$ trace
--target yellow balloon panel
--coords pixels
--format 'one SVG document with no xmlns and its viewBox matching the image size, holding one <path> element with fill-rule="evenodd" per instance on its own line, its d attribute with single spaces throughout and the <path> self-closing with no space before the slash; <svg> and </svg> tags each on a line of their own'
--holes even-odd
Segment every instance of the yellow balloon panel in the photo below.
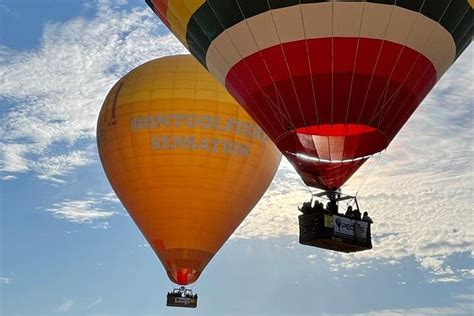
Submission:
<svg viewBox="0 0 474 316">
<path fill-rule="evenodd" d="M 280 161 L 281 156 L 274 145 L 249 116 L 216 80 L 190 56 L 174 56 L 151 61 L 131 71 L 114 86 L 107 97 L 99 115 L 97 137 L 100 156 L 105 171 L 114 190 L 162 262 L 171 280 L 179 284 L 189 284 L 195 281 L 210 260 L 259 200 L 272 180 Z"/>
</svg>

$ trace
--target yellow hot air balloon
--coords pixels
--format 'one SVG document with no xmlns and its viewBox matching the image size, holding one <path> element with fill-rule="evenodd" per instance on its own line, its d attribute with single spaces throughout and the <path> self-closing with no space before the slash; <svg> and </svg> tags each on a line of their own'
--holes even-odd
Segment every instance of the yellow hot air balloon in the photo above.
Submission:
<svg viewBox="0 0 474 316">
<path fill-rule="evenodd" d="M 266 190 L 275 174 L 281 158 L 275 146 L 250 117 L 215 79 L 190 55 L 182 55 L 153 60 L 133 70 L 125 76 L 111 89 L 100 111 L 97 129 L 97 139 L 100 157 L 106 174 L 115 192 L 161 261 L 170 279 L 180 285 L 188 285 L 196 281 L 207 264 L 259 200 Z"/>
</svg>

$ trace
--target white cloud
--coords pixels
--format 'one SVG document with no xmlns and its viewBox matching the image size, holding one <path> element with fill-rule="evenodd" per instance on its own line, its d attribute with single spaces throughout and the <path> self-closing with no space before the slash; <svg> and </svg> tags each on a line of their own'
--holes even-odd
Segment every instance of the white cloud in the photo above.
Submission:
<svg viewBox="0 0 474 316">
<path fill-rule="evenodd" d="M 120 7 L 121 2 L 111 4 L 107 1 L 99 1 L 97 14 L 93 19 L 76 18 L 64 23 L 49 23 L 45 27 L 40 47 L 34 50 L 23 52 L 16 52 L 4 46 L 0 46 L 0 99 L 11 105 L 0 120 L 0 131 L 2 152 L 0 158 L 0 171 L 11 173 L 20 173 L 32 171 L 42 179 L 57 182 L 65 182 L 61 177 L 78 167 L 92 163 L 89 152 L 94 152 L 95 132 L 96 119 L 101 105 L 108 91 L 116 81 L 128 71 L 148 60 L 166 55 L 186 52 L 181 44 L 171 35 L 159 35 L 161 28 L 158 18 L 144 5 L 129 12 Z"/>
<path fill-rule="evenodd" d="M 5 175 L 7 176 L 2 176 L 1 179 L 6 181 L 11 180 L 17 179 L 17 177 L 12 175 Z"/>
<path fill-rule="evenodd" d="M 297 207 L 303 201 L 308 199 L 309 194 L 300 178 L 296 173 L 290 163 L 285 159 L 283 159 L 278 170 L 274 180 L 263 197 L 251 213 L 246 218 L 233 235 L 233 238 L 265 238 L 276 237 L 284 235 L 296 235 L 298 231 L 298 223 L 297 219 L 298 213 Z"/>
<path fill-rule="evenodd" d="M 461 275 L 465 278 L 471 279 L 474 278 L 474 269 L 470 268 L 472 269 L 459 269 L 458 271 L 463 274 Z"/>
<path fill-rule="evenodd" d="M 63 299 L 62 303 L 53 310 L 56 313 L 65 313 L 71 311 L 74 304 L 74 301 L 71 299 L 67 298 L 63 298 Z"/>
<path fill-rule="evenodd" d="M 469 277 L 469 269 L 453 269 L 446 264 L 451 255 L 461 253 L 471 253 L 474 249 L 472 205 L 474 205 L 474 170 L 472 162 L 474 155 L 473 103 L 474 87 L 472 81 L 474 74 L 474 48 L 472 45 L 439 83 L 389 147 L 374 169 L 375 161 L 366 164 L 344 188 L 345 192 L 356 193 L 364 183 L 359 194 L 359 202 L 364 210 L 368 210 L 375 223 L 372 230 L 374 250 L 350 255 L 337 255 L 326 251 L 327 260 L 334 270 L 351 269 L 376 261 L 388 264 L 397 264 L 404 258 L 415 258 L 422 269 L 432 272 L 431 282 L 455 282 Z M 264 197 L 235 233 L 233 238 L 264 238 L 289 235 L 296 237 L 298 233 L 297 206 L 310 197 L 299 177 L 287 162 L 283 161 L 274 181 Z"/>
<path fill-rule="evenodd" d="M 472 294 L 460 294 L 454 295 L 454 298 L 459 299 L 457 300 L 461 300 L 474 301 L 474 294 L 470 293 Z"/>
<path fill-rule="evenodd" d="M 73 170 L 74 168 L 87 165 L 92 162 L 92 159 L 88 157 L 89 153 L 84 151 L 72 151 L 65 154 L 57 155 L 53 155 L 40 157 L 37 161 L 31 162 L 35 169 L 40 173 L 39 179 L 49 180 L 55 182 L 64 183 L 64 180 L 57 178 L 58 176 L 62 176 L 67 174 Z"/>
<path fill-rule="evenodd" d="M 409 316 L 432 315 L 471 315 L 474 308 L 474 304 L 468 303 L 456 303 L 451 306 L 439 307 L 425 307 L 406 309 L 389 309 L 373 311 L 367 313 L 361 314 L 354 314 L 354 316 L 359 315 L 365 315 L 372 316 L 370 315 L 385 316 Z"/>
<path fill-rule="evenodd" d="M 28 171 L 29 169 L 27 160 L 25 156 L 28 151 L 28 146 L 21 144 L 11 143 L 9 144 L 0 142 L 0 146 L 2 147 L 0 165 L 0 171 L 12 173 L 19 173 Z"/>
<path fill-rule="evenodd" d="M 87 308 L 90 309 L 100 304 L 103 300 L 102 296 L 101 298 L 100 296 L 98 299 L 94 301 L 87 305 Z"/>
<path fill-rule="evenodd" d="M 0 285 L 5 284 L 5 285 L 11 283 L 12 279 L 13 278 L 4 277 L 0 277 Z"/>
<path fill-rule="evenodd" d="M 91 228 L 100 229 L 107 229 L 111 226 L 106 220 L 117 213 L 114 211 L 105 209 L 107 206 L 110 210 L 110 202 L 108 194 L 102 197 L 97 195 L 95 196 L 90 196 L 86 199 L 78 200 L 66 200 L 55 204 L 51 207 L 45 209 L 55 217 L 60 219 L 64 219 L 70 222 L 80 224 L 90 224 Z"/>
</svg>

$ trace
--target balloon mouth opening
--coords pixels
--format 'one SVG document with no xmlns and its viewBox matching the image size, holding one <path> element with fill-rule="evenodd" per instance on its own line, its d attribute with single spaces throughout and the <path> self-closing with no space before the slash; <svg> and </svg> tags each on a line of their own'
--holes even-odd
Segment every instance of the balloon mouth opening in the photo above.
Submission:
<svg viewBox="0 0 474 316">
<path fill-rule="evenodd" d="M 305 160 L 312 162 L 319 162 L 332 164 L 351 163 L 356 161 L 365 160 L 366 160 L 377 154 L 377 153 L 370 155 L 355 158 L 351 159 L 341 160 L 332 159 L 334 160 L 329 160 L 316 157 L 309 156 L 301 153 L 296 153 L 296 157 Z"/>
<path fill-rule="evenodd" d="M 200 273 L 197 271 L 193 269 L 183 268 L 178 268 L 173 271 L 168 271 L 168 275 L 172 282 L 173 282 L 181 286 L 184 286 L 189 285 L 195 282 L 196 282 L 199 277 Z"/>
<path fill-rule="evenodd" d="M 300 134 L 316 136 L 356 136 L 365 134 L 377 131 L 377 129 L 373 127 L 367 125 L 361 124 L 356 124 L 351 123 L 347 124 L 326 124 L 316 125 L 298 128 L 295 130 L 297 134 Z"/>
<path fill-rule="evenodd" d="M 382 151 L 388 146 L 389 141 L 386 135 L 381 131 L 375 127 L 363 124 L 347 123 L 349 124 L 327 124 L 315 125 L 298 128 L 294 130 L 298 144 L 297 149 L 295 154 L 299 159 L 310 162 L 335 163 L 351 163 L 356 161 L 365 160 Z"/>
</svg>

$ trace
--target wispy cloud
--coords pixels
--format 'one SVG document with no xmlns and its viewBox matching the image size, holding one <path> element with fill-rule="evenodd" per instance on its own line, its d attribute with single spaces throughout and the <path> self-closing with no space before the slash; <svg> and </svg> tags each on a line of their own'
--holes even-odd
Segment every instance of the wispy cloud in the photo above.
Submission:
<svg viewBox="0 0 474 316">
<path fill-rule="evenodd" d="M 17 177 L 12 175 L 8 175 L 6 176 L 2 176 L 1 179 L 6 181 L 11 180 L 17 179 Z"/>
<path fill-rule="evenodd" d="M 4 285 L 11 283 L 12 279 L 13 278 L 5 277 L 0 277 L 0 285 L 6 284 Z"/>
<path fill-rule="evenodd" d="M 100 297 L 99 298 L 95 300 L 89 304 L 87 306 L 88 309 L 90 309 L 100 304 L 101 302 L 102 304 L 103 299 L 104 298 Z"/>
<path fill-rule="evenodd" d="M 118 212 L 111 210 L 113 206 L 112 203 L 116 203 L 116 201 L 111 199 L 109 194 L 101 196 L 97 194 L 94 195 L 88 195 L 87 198 L 78 200 L 70 200 L 68 199 L 58 203 L 55 203 L 52 207 L 46 208 L 46 211 L 51 213 L 55 218 L 67 220 L 72 223 L 81 224 L 89 224 L 91 228 L 100 229 L 108 229 L 110 225 L 107 220 Z"/>
<path fill-rule="evenodd" d="M 24 52 L 16 52 L 4 46 L 0 47 L 0 101 L 9 107 L 0 119 L 0 145 L 2 149 L 0 159 L 0 171 L 6 174 L 33 172 L 42 179 L 57 182 L 67 181 L 62 177 L 76 168 L 91 163 L 90 152 L 94 152 L 95 126 L 97 115 L 105 95 L 115 82 L 128 71 L 148 60 L 165 55 L 186 52 L 180 43 L 171 35 L 160 35 L 162 28 L 153 13 L 145 6 L 128 11 L 121 7 L 119 3 L 110 4 L 109 1 L 99 1 L 97 5 L 97 15 L 91 19 L 77 18 L 64 23 L 50 23 L 45 26 L 40 48 Z"/>
<path fill-rule="evenodd" d="M 72 299 L 68 298 L 63 298 L 62 303 L 55 308 L 54 307 L 53 312 L 58 313 L 66 313 L 72 310 L 74 303 L 74 302 Z"/>
<path fill-rule="evenodd" d="M 372 311 L 367 313 L 361 314 L 354 314 L 354 316 L 359 315 L 366 315 L 373 316 L 371 315 L 384 316 L 409 316 L 432 315 L 471 315 L 474 308 L 474 304 L 468 303 L 458 303 L 451 306 L 441 307 L 425 307 L 406 309 L 391 309 Z"/>
</svg>

